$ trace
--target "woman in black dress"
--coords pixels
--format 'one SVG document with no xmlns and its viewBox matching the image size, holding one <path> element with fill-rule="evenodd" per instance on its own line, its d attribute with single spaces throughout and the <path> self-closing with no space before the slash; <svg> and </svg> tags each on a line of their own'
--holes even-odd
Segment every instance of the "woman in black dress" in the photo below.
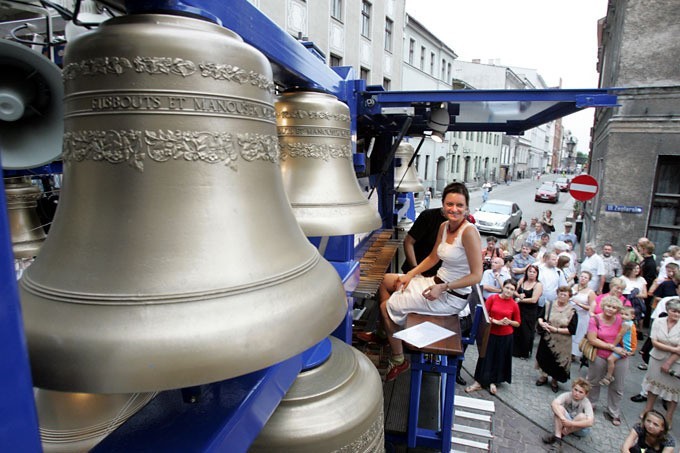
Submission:
<svg viewBox="0 0 680 453">
<path fill-rule="evenodd" d="M 513 356 L 523 359 L 531 358 L 536 327 L 538 308 L 537 302 L 542 294 L 542 285 L 538 280 L 539 271 L 538 266 L 533 264 L 528 266 L 523 277 L 519 280 L 517 290 L 515 293 L 515 299 L 518 303 L 522 322 L 520 326 L 513 332 Z"/>
</svg>

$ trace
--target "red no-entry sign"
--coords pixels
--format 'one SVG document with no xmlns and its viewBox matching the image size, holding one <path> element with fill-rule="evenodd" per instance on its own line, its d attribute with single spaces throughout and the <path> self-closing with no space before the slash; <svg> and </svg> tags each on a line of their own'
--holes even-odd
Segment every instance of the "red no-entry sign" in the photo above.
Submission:
<svg viewBox="0 0 680 453">
<path fill-rule="evenodd" d="M 571 180 L 569 194 L 575 199 L 579 201 L 587 201 L 595 197 L 599 187 L 596 179 L 589 175 L 579 175 Z"/>
</svg>

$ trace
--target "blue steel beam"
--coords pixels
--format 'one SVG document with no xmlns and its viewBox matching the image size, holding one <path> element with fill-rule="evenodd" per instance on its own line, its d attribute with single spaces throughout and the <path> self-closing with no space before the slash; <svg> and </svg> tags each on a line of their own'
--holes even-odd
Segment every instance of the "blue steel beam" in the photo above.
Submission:
<svg viewBox="0 0 680 453">
<path fill-rule="evenodd" d="M 276 81 L 288 88 L 299 87 L 307 89 L 316 89 L 328 92 L 342 99 L 343 89 L 343 79 L 332 69 L 311 52 L 301 43 L 286 32 L 249 2 L 245 0 L 152 0 L 146 1 L 128 0 L 126 6 L 128 12 L 165 11 L 187 12 L 200 15 L 216 22 L 240 35 L 247 43 L 255 47 L 268 58 L 273 67 Z"/>
</svg>

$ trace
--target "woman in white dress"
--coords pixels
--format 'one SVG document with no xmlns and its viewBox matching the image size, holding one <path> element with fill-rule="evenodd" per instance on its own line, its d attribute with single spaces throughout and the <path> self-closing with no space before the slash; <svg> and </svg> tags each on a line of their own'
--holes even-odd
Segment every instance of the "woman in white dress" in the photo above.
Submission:
<svg viewBox="0 0 680 453">
<path fill-rule="evenodd" d="M 572 359 L 580 358 L 582 354 L 578 347 L 581 340 L 586 334 L 590 317 L 589 313 L 592 307 L 595 303 L 596 293 L 588 286 L 593 275 L 588 271 L 582 271 L 579 276 L 578 283 L 573 287 L 572 291 L 573 295 L 570 302 L 575 306 L 578 322 L 576 333 L 572 337 Z"/>
</svg>

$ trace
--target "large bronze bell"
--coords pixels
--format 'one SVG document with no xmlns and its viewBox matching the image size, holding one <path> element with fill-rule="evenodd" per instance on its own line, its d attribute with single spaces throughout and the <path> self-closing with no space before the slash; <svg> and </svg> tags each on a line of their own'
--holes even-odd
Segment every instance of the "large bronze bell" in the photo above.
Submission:
<svg viewBox="0 0 680 453">
<path fill-rule="evenodd" d="M 370 204 L 359 186 L 353 169 L 350 133 L 350 114 L 348 106 L 330 94 L 306 91 L 284 92 L 275 103 L 279 140 L 281 147 L 281 167 L 285 189 L 298 222 L 307 236 L 337 236 L 371 231 L 381 227 L 382 222 L 376 208 Z"/>
<path fill-rule="evenodd" d="M 11 177 L 4 179 L 8 213 L 12 243 L 12 248 L 15 259 L 30 259 L 36 256 L 46 237 L 44 230 L 41 225 L 36 209 L 38 200 L 42 195 L 41 191 L 37 186 L 32 184 L 29 177 Z"/>
<path fill-rule="evenodd" d="M 409 167 L 407 166 L 412 157 L 415 151 L 413 146 L 410 143 L 404 142 L 399 144 L 395 154 L 395 161 L 398 161 L 395 165 L 394 182 L 395 192 L 424 192 L 425 188 L 420 181 L 414 164 Z"/>
<path fill-rule="evenodd" d="M 331 336 L 332 352 L 327 361 L 315 368 L 301 372 L 250 448 L 249 453 L 281 451 L 292 453 L 324 453 L 329 452 L 375 453 L 384 452 L 384 431 L 382 382 L 377 370 L 370 360 L 360 351 Z"/>
<path fill-rule="evenodd" d="M 281 177 L 275 121 L 271 67 L 264 56 L 231 31 L 203 20 L 171 15 L 140 14 L 117 17 L 68 44 L 64 60 L 65 103 L 64 178 L 59 208 L 40 255 L 21 280 L 21 299 L 34 383 L 44 389 L 98 393 L 132 393 L 183 387 L 219 381 L 261 369 L 299 353 L 325 338 L 346 315 L 347 301 L 339 276 L 304 236 L 288 204 Z"/>
</svg>

